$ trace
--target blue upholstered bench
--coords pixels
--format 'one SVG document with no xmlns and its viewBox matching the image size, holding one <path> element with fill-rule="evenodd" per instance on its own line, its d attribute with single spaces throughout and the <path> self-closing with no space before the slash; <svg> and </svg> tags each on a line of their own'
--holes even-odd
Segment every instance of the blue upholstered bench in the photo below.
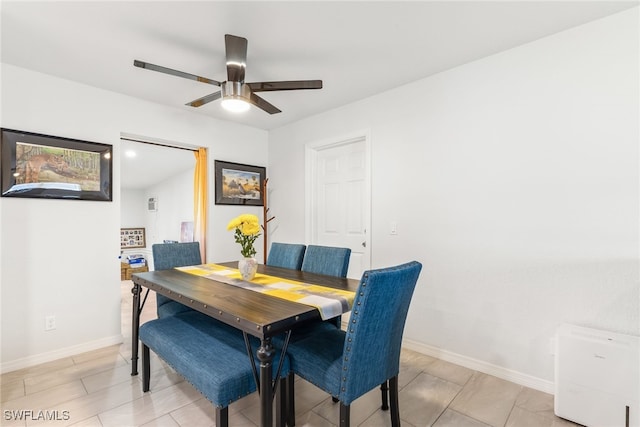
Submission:
<svg viewBox="0 0 640 427">
<path fill-rule="evenodd" d="M 150 377 L 149 348 L 153 351 L 208 399 L 215 407 L 217 427 L 228 427 L 228 406 L 233 402 L 255 391 L 256 386 L 250 361 L 242 332 L 196 311 L 191 311 L 145 322 L 140 328 L 139 336 L 143 346 L 143 391 L 149 391 Z M 285 401 L 285 379 L 289 371 L 288 358 L 283 361 L 278 394 L 276 396 L 276 423 L 279 427 L 284 424 L 284 409 L 281 404 Z M 279 351 L 277 351 L 273 363 L 273 376 L 279 363 Z M 254 349 L 257 340 L 252 338 Z"/>
</svg>

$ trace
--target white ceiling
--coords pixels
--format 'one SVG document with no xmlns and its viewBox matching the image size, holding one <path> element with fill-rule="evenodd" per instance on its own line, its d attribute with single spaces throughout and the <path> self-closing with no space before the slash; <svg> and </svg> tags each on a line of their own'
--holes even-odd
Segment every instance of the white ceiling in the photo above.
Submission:
<svg viewBox="0 0 640 427">
<path fill-rule="evenodd" d="M 421 1 L 397 2 L 283 1 L 230 2 L 208 1 L 139 2 L 119 1 L 11 1 L 1 0 L 1 61 L 7 63 L 150 101 L 268 130 L 359 100 L 454 67 L 638 5 L 638 1 Z M 135 67 L 132 60 L 137 59 L 221 81 L 226 80 L 224 42 L 225 33 L 248 38 L 247 81 L 322 79 L 325 87 L 320 90 L 272 92 L 260 94 L 283 112 L 271 116 L 253 106 L 249 112 L 238 115 L 223 111 L 218 100 L 196 109 L 183 104 L 219 89 L 213 86 Z"/>
<path fill-rule="evenodd" d="M 131 141 L 123 139 L 121 143 L 120 176 L 121 188 L 131 190 L 143 190 L 188 170 L 195 170 L 195 157 L 193 151 L 158 145 Z M 128 152 L 134 152 L 136 156 L 130 157 Z"/>
</svg>

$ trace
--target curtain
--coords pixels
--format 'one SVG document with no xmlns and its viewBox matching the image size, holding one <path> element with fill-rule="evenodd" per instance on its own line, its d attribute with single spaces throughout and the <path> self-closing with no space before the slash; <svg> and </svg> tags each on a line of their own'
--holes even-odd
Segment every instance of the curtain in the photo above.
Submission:
<svg viewBox="0 0 640 427">
<path fill-rule="evenodd" d="M 194 240 L 199 242 L 202 262 L 206 264 L 206 237 L 207 215 L 207 198 L 208 190 L 207 185 L 208 181 L 207 176 L 207 153 L 206 148 L 200 148 L 194 152 L 196 161 L 194 176 Z"/>
</svg>

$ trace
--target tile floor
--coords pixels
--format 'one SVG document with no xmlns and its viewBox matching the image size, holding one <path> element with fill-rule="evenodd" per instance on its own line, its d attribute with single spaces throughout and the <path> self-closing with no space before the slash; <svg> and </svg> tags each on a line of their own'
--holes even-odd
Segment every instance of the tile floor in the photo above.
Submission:
<svg viewBox="0 0 640 427">
<path fill-rule="evenodd" d="M 1 426 L 146 426 L 189 426 L 213 426 L 216 422 L 211 404 L 186 382 L 158 359 L 152 359 L 151 392 L 142 394 L 140 376 L 130 377 L 131 281 L 123 281 L 122 286 L 122 319 L 124 343 L 1 375 Z M 555 416 L 553 412 L 553 396 L 494 377 L 408 350 L 403 350 L 399 380 L 401 418 L 403 427 L 436 426 L 474 427 L 485 426 L 532 427 L 555 427 L 576 425 Z M 296 426 L 328 427 L 337 425 L 338 407 L 325 392 L 299 378 L 296 382 Z M 363 427 L 390 426 L 389 414 L 379 409 L 380 390 L 374 390 L 356 401 L 351 407 L 351 424 Z M 230 405 L 230 426 L 256 427 L 259 419 L 259 402 L 255 394 Z M 155 302 L 151 295 L 142 314 L 142 322 L 155 317 Z M 21 412 L 26 419 L 14 419 Z"/>
</svg>

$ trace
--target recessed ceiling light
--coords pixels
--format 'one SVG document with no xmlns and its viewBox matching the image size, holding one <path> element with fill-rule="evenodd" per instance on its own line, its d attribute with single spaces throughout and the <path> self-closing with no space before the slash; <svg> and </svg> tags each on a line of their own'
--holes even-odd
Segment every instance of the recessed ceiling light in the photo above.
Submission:
<svg viewBox="0 0 640 427">
<path fill-rule="evenodd" d="M 125 156 L 129 158 L 132 158 L 136 157 L 136 152 L 132 150 L 129 150 L 125 151 Z"/>
</svg>

